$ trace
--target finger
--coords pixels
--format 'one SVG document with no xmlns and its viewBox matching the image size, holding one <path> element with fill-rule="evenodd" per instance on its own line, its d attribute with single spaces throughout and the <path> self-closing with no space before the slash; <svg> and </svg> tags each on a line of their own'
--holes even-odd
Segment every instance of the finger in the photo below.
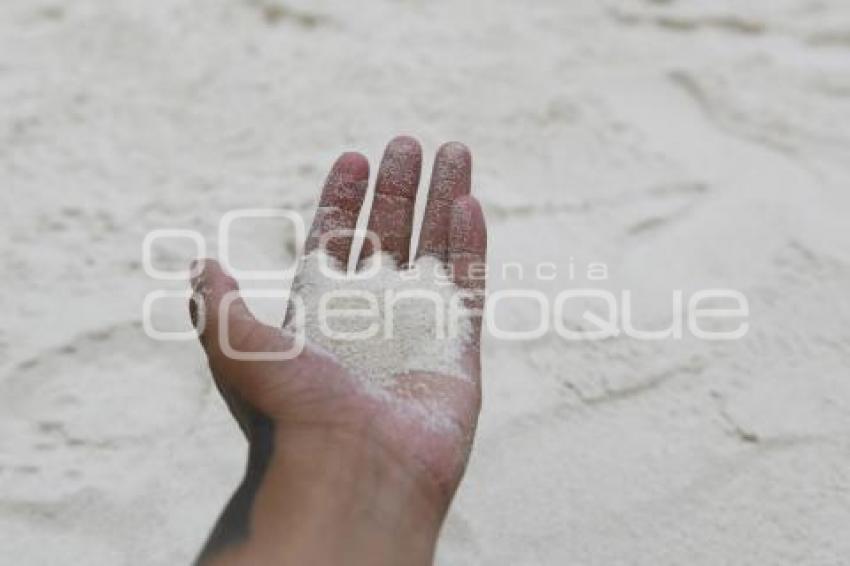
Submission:
<svg viewBox="0 0 850 566">
<path fill-rule="evenodd" d="M 473 330 L 473 334 L 468 347 L 464 354 L 464 362 L 470 374 L 477 378 L 480 374 L 480 339 L 483 310 L 486 273 L 485 269 L 487 234 L 482 210 L 477 200 L 471 196 L 462 196 L 456 200 L 451 209 L 448 248 L 448 264 L 456 286 L 467 295 L 465 303 L 470 312 Z"/>
<path fill-rule="evenodd" d="M 471 193 L 471 154 L 466 146 L 458 142 L 449 142 L 440 147 L 435 158 L 417 252 L 417 258 L 426 255 L 432 255 L 446 262 L 448 253 L 449 225 L 452 205 L 456 198 Z"/>
<path fill-rule="evenodd" d="M 369 167 L 367 159 L 359 153 L 351 152 L 344 154 L 337 159 L 327 177 L 303 253 L 308 254 L 320 247 L 324 247 L 329 256 L 335 259 L 343 269 L 347 266 L 355 228 L 368 185 Z"/>
<path fill-rule="evenodd" d="M 368 187 L 369 167 L 368 160 L 361 154 L 354 152 L 348 152 L 341 155 L 333 165 L 326 179 L 312 224 L 305 243 L 304 256 L 322 247 L 327 254 L 336 261 L 340 270 L 346 270 L 359 214 Z M 288 327 L 294 315 L 294 304 L 289 300 L 284 315 L 283 327 Z M 293 288 L 298 289 L 299 272 L 294 282 Z"/>
<path fill-rule="evenodd" d="M 192 271 L 200 273 L 191 280 L 194 293 L 190 301 L 190 313 L 201 343 L 207 355 L 211 369 L 216 376 L 224 379 L 226 385 L 239 391 L 244 385 L 240 380 L 266 375 L 267 371 L 261 362 L 245 359 L 241 353 L 266 353 L 290 351 L 294 341 L 290 334 L 260 322 L 255 318 L 240 295 L 238 285 L 234 279 L 225 273 L 216 260 L 204 259 L 202 267 L 193 266 Z"/>
<path fill-rule="evenodd" d="M 375 193 L 367 229 L 376 235 L 380 241 L 380 250 L 389 253 L 400 266 L 408 262 L 415 199 L 421 172 L 422 153 L 419 143 L 413 138 L 406 136 L 400 136 L 393 139 L 388 145 L 383 156 L 377 176 Z M 368 238 L 364 243 L 360 260 L 364 260 L 376 251 Z"/>
<path fill-rule="evenodd" d="M 451 210 L 448 246 L 448 263 L 456 286 L 463 290 L 474 292 L 474 301 L 469 306 L 480 308 L 483 304 L 483 291 L 485 287 L 485 276 L 484 267 L 486 260 L 487 233 L 483 213 L 480 205 L 474 197 L 467 195 L 459 198 L 454 202 Z"/>
<path fill-rule="evenodd" d="M 205 259 L 201 270 L 193 266 L 192 271 L 201 273 L 192 280 L 194 293 L 190 303 L 190 312 L 216 382 L 241 424 L 245 423 L 239 403 L 245 402 L 250 407 L 272 417 L 285 415 L 290 407 L 304 407 L 334 398 L 350 398 L 355 384 L 350 381 L 338 379 L 341 369 L 331 356 L 308 348 L 304 336 L 261 323 L 255 318 L 240 295 L 236 280 L 224 273 L 217 261 Z"/>
</svg>

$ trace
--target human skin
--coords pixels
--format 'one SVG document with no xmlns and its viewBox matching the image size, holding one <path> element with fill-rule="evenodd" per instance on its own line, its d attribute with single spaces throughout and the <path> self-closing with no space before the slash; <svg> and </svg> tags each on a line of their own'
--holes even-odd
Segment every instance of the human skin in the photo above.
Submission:
<svg viewBox="0 0 850 566">
<path fill-rule="evenodd" d="M 372 394 L 332 356 L 309 343 L 296 358 L 285 361 L 245 361 L 225 356 L 220 331 L 225 316 L 228 343 L 237 351 L 287 351 L 294 339 L 286 323 L 283 329 L 259 323 L 239 297 L 223 314 L 219 308 L 226 295 L 239 291 L 236 283 L 214 260 L 206 259 L 193 267 L 195 293 L 189 306 L 215 382 L 248 441 L 249 453 L 244 479 L 225 508 L 196 563 L 206 565 L 431 565 L 439 531 L 466 467 L 480 407 L 480 316 L 473 317 L 473 335 L 463 344 L 462 365 L 469 379 L 418 372 L 395 376 L 389 399 Z M 485 260 L 486 232 L 480 204 L 470 195 L 471 157 L 467 147 L 455 142 L 441 146 L 435 160 L 417 253 L 435 256 L 451 268 L 456 286 L 470 292 L 469 307 L 480 314 L 484 284 L 480 267 Z M 380 251 L 389 253 L 401 267 L 408 263 L 415 200 L 421 171 L 422 151 L 416 140 L 402 135 L 387 145 L 376 179 L 376 188 L 368 225 L 380 240 Z M 323 233 L 354 228 L 368 188 L 369 162 L 359 153 L 345 153 L 335 162 L 326 181 L 304 251 L 308 253 L 318 246 Z M 325 250 L 344 265 L 351 251 L 352 238 L 329 239 Z M 436 427 L 422 415 L 438 412 L 449 425 Z M 378 251 L 365 244 L 360 260 Z"/>
</svg>

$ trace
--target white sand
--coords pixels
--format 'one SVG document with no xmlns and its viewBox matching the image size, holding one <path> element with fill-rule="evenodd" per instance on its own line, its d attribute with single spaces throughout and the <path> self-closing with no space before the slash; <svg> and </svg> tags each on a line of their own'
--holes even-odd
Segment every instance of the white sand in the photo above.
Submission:
<svg viewBox="0 0 850 566">
<path fill-rule="evenodd" d="M 425 372 L 440 375 L 447 379 L 470 379 L 462 365 L 461 355 L 472 336 L 471 318 L 460 290 L 453 284 L 441 260 L 428 256 L 417 259 L 409 268 L 397 269 L 391 255 L 383 253 L 374 254 L 364 262 L 360 273 L 346 272 L 324 252 L 318 251 L 306 256 L 294 291 L 291 329 L 334 355 L 344 367 L 375 392 L 391 387 L 397 376 L 413 372 Z"/>
<path fill-rule="evenodd" d="M 850 5 L 844 0 L 543 1 L 525 4 L 504 0 L 447 1 L 297 2 L 218 0 L 4 0 L 0 5 L 0 310 L 0 549 L 17 564 L 181 564 L 192 558 L 241 473 L 245 447 L 205 371 L 197 345 L 152 343 L 140 329 L 141 300 L 150 289 L 180 287 L 151 281 L 140 268 L 140 241 L 154 227 L 192 228 L 206 235 L 214 252 L 217 221 L 224 212 L 239 207 L 288 206 L 310 214 L 330 160 L 344 149 L 364 149 L 375 164 L 385 141 L 400 130 L 420 137 L 429 160 L 440 141 L 461 138 L 475 151 L 475 187 L 489 220 L 491 263 L 552 261 L 577 266 L 574 280 L 563 266 L 555 282 L 493 278 L 491 290 L 525 286 L 551 293 L 581 284 L 588 261 L 609 265 L 609 289 L 630 288 L 639 298 L 637 324 L 658 328 L 668 321 L 671 289 L 737 287 L 749 298 L 751 331 L 741 342 L 611 340 L 571 344 L 551 334 L 529 343 L 485 342 L 485 403 L 473 460 L 446 526 L 437 561 L 443 565 L 825 565 L 846 563 L 850 550 L 850 233 L 846 223 L 850 208 Z M 271 224 L 245 243 L 244 266 L 267 267 L 289 260 L 293 237 Z M 511 303 L 498 316 L 508 329 L 533 325 L 534 305 Z M 186 321 L 183 301 L 177 299 L 157 306 L 158 324 L 177 328 Z M 157 248 L 157 265 L 183 267 L 193 251 L 179 244 Z"/>
</svg>

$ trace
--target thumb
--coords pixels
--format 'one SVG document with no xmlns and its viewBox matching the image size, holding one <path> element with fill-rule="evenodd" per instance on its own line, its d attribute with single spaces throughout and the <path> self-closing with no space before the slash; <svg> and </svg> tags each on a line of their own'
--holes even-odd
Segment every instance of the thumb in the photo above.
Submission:
<svg viewBox="0 0 850 566">
<path fill-rule="evenodd" d="M 203 259 L 193 263 L 191 268 L 193 293 L 189 306 L 191 318 L 214 373 L 234 388 L 241 389 L 237 381 L 268 375 L 270 362 L 278 362 L 298 355 L 296 339 L 292 335 L 276 327 L 267 325 L 257 320 L 248 308 L 240 294 L 237 282 L 225 273 L 217 261 L 210 259 Z"/>
</svg>

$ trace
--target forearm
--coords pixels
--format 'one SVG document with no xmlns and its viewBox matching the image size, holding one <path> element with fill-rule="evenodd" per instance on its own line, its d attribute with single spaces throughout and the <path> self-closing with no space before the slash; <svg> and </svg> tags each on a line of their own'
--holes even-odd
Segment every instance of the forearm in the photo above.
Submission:
<svg viewBox="0 0 850 566">
<path fill-rule="evenodd" d="M 431 564 L 438 533 L 445 509 L 421 477 L 400 465 L 376 443 L 367 438 L 342 436 L 335 431 L 289 431 L 285 437 L 272 432 L 265 466 L 262 450 L 252 447 L 252 461 L 244 481 L 220 520 L 199 562 L 203 564 L 291 564 L 389 566 Z M 260 472 L 251 466 L 266 468 Z"/>
</svg>

